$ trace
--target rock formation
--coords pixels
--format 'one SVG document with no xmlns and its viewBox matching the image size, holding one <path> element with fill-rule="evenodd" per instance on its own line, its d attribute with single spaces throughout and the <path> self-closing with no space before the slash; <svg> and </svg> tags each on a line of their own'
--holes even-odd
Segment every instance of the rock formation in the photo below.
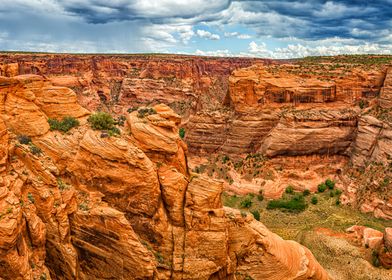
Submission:
<svg viewBox="0 0 392 280">
<path fill-rule="evenodd" d="M 223 190 L 223 182 L 189 172 L 187 165 L 187 147 L 178 135 L 180 117 L 165 105 L 156 105 L 145 114 L 135 111 L 127 114 L 125 126 L 120 128 L 121 136 L 111 136 L 106 132 L 92 130 L 85 118 L 91 113 L 79 105 L 74 91 L 53 85 L 45 78 L 34 75 L 24 75 L 11 78 L 1 77 L 0 164 L 0 279 L 7 279 L 329 279 L 327 274 L 307 249 L 296 242 L 283 240 L 245 213 L 222 206 L 220 197 Z M 81 125 L 65 133 L 49 129 L 48 118 L 59 119 L 67 115 L 77 118 Z"/>
<path fill-rule="evenodd" d="M 346 56 L 326 58 L 306 58 L 302 60 L 280 61 L 243 58 L 204 58 L 189 56 L 163 55 L 113 55 L 1 54 L 0 75 L 11 77 L 20 74 L 42 74 L 56 86 L 36 93 L 34 103 L 24 102 L 25 98 L 16 93 L 8 100 L 4 110 L 13 116 L 26 114 L 35 119 L 35 127 L 23 133 L 33 136 L 44 135 L 48 128 L 45 117 L 58 117 L 70 110 L 75 111 L 75 117 L 84 116 L 84 109 L 71 108 L 75 98 L 71 99 L 68 87 L 73 89 L 80 104 L 91 110 L 104 109 L 117 114 L 125 114 L 143 105 L 165 103 L 181 115 L 182 125 L 186 130 L 185 140 L 191 155 L 204 157 L 208 155 L 225 154 L 237 158 L 260 153 L 273 159 L 271 164 L 279 168 L 289 163 L 288 170 L 274 174 L 277 179 L 266 183 L 263 189 L 267 196 L 274 197 L 281 195 L 287 184 L 293 184 L 298 191 L 307 188 L 314 190 L 319 182 L 332 175 L 340 188 L 346 190 L 342 201 L 383 218 L 392 219 L 392 204 L 388 181 L 390 177 L 386 170 L 378 172 L 384 183 L 377 179 L 362 185 L 358 175 L 356 179 L 346 176 L 353 167 L 358 170 L 365 169 L 364 177 L 368 179 L 369 163 L 382 163 L 386 166 L 390 165 L 391 87 L 390 56 Z M 173 137 L 163 134 L 155 143 L 145 142 L 150 132 L 142 121 L 133 127 L 133 141 L 143 149 L 149 148 L 155 152 L 145 152 L 150 157 L 162 157 L 162 145 L 167 144 L 171 153 L 177 149 Z M 260 184 L 241 184 L 233 174 L 235 188 L 225 184 L 226 189 L 237 190 L 243 193 L 248 190 L 258 191 Z M 23 121 L 11 123 L 16 118 L 11 118 L 8 125 L 22 129 L 25 125 Z M 154 133 L 160 135 L 163 129 L 157 129 Z M 0 83 L 13 83 L 12 78 Z M 48 97 L 43 104 L 42 94 Z M 55 102 L 58 107 L 50 112 Z M 39 88 L 42 81 L 35 81 Z M 63 102 L 62 112 L 58 110 Z M 309 170 L 317 164 L 317 169 Z M 330 169 L 324 173 L 318 171 Z"/>
</svg>

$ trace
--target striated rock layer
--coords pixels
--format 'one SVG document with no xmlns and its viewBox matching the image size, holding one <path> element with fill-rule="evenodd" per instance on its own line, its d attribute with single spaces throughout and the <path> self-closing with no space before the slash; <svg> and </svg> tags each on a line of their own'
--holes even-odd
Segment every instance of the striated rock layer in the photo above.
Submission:
<svg viewBox="0 0 392 280">
<path fill-rule="evenodd" d="M 252 217 L 237 210 L 223 207 L 220 198 L 223 188 L 223 183 L 200 175 L 190 174 L 187 165 L 187 147 L 178 135 L 179 116 L 165 105 L 155 105 L 151 115 L 141 116 L 135 111 L 127 115 L 125 126 L 121 128 L 121 136 L 109 136 L 104 132 L 91 130 L 84 117 L 90 113 L 75 102 L 75 92 L 52 85 L 40 76 L 30 75 L 11 78 L 0 77 L 1 93 L 0 145 L 2 149 L 0 155 L 0 279 L 289 279 L 329 279 L 327 275 L 308 249 L 293 241 L 286 241 L 271 232 Z M 47 118 L 60 118 L 66 114 L 78 118 L 82 125 L 64 134 L 58 131 L 49 131 Z M 21 135 L 31 135 L 31 141 L 25 137 L 21 140 Z"/>
</svg>

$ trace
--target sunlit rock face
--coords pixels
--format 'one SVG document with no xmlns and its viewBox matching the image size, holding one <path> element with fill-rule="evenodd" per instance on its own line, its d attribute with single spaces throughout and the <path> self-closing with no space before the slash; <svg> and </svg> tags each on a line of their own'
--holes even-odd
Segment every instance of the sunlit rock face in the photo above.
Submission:
<svg viewBox="0 0 392 280">
<path fill-rule="evenodd" d="M 53 85 L 44 77 L 28 75 L 0 79 L 2 97 L 0 127 L 0 210 L 0 274 L 2 279 L 246 279 L 328 279 L 327 274 L 307 249 L 296 242 L 283 240 L 251 217 L 233 209 L 223 207 L 220 199 L 224 183 L 200 175 L 190 174 L 187 165 L 187 146 L 179 137 L 180 117 L 166 105 L 157 105 L 150 109 L 151 114 L 141 116 L 137 110 L 128 114 L 119 136 L 113 136 L 91 129 L 86 119 L 91 113 L 77 103 L 74 91 Z M 49 129 L 48 118 L 60 119 L 67 114 L 79 120 L 80 125 L 65 133 Z"/>
<path fill-rule="evenodd" d="M 0 82 L 2 98 L 5 104 L 1 110 L 14 117 L 9 118 L 8 126 L 31 136 L 45 135 L 49 129 L 44 117 L 58 118 L 70 112 L 77 118 L 87 115 L 84 108 L 91 110 L 108 110 L 117 115 L 122 114 L 136 122 L 131 128 L 133 143 L 155 163 L 170 154 L 181 154 L 186 148 L 177 149 L 177 145 L 172 135 L 150 128 L 133 116 L 128 116 L 128 111 L 147 105 L 167 104 L 181 116 L 181 127 L 186 129 L 185 139 L 190 156 L 204 157 L 220 154 L 230 155 L 234 158 L 244 157 L 248 154 L 261 154 L 283 165 L 290 162 L 286 175 L 275 174 L 278 179 L 271 185 L 268 181 L 264 191 L 272 197 L 279 197 L 287 184 L 293 184 L 301 191 L 311 181 L 311 189 L 328 176 L 334 177 L 345 192 L 344 202 L 381 217 L 391 218 L 391 208 L 390 193 L 376 194 L 376 186 L 359 187 L 360 183 L 345 177 L 348 162 L 355 168 L 364 168 L 371 162 L 380 162 L 389 165 L 390 145 L 391 73 L 388 57 L 372 56 L 354 58 L 347 56 L 284 61 L 246 58 L 220 58 L 171 55 L 81 55 L 1 54 L 0 75 L 13 78 Z M 324 177 L 298 164 L 290 164 L 297 161 L 314 167 L 314 161 L 329 172 Z M 236 182 L 238 186 L 232 188 L 243 194 L 251 188 L 257 193 L 255 185 L 248 188 Z M 69 136 L 67 141 L 59 143 L 63 148 L 79 144 Z M 34 124 L 33 128 L 26 129 L 26 115 Z M 157 136 L 156 141 L 145 141 L 151 133 Z M 59 141 L 50 136 L 45 136 L 49 143 Z M 24 87 L 30 87 L 25 96 L 20 95 Z M 287 174 L 295 173 L 298 179 L 293 181 Z M 167 193 L 167 198 L 173 206 L 175 199 Z M 12 91 L 6 101 L 3 97 L 7 90 Z M 58 163 L 64 166 L 65 161 L 63 156 Z M 33 74 L 45 75 L 46 81 Z M 75 105 L 75 99 L 83 106 Z M 231 188 L 225 183 L 224 189 Z M 50 81 L 51 86 L 44 85 Z M 180 120 L 169 120 L 176 123 Z M 25 101 L 33 99 L 33 103 Z"/>
</svg>

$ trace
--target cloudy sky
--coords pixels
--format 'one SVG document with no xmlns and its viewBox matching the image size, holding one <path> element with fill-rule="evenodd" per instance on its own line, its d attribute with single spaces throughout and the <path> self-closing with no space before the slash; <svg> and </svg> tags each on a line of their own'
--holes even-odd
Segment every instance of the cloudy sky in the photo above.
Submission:
<svg viewBox="0 0 392 280">
<path fill-rule="evenodd" d="M 288 58 L 315 55 L 328 55 L 362 53 L 392 54 L 392 0 L 370 0 L 334 1 L 304 0 L 300 1 L 266 0 L 235 1 L 231 0 L 0 0 L 0 50 L 46 51 L 50 52 L 121 53 L 151 52 L 227 56 L 247 56 L 281 58 Z"/>
</svg>

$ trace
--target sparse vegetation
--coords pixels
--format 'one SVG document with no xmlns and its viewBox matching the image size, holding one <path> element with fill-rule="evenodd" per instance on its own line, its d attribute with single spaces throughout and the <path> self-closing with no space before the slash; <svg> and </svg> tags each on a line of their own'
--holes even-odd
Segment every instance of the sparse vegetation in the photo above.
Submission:
<svg viewBox="0 0 392 280">
<path fill-rule="evenodd" d="M 42 150 L 38 147 L 32 143 L 29 144 L 29 149 L 32 154 L 35 155 L 40 156 L 42 154 Z"/>
<path fill-rule="evenodd" d="M 61 178 L 58 178 L 57 180 L 57 184 L 60 190 L 62 191 L 68 189 L 69 187 L 67 184 L 63 182 Z"/>
<path fill-rule="evenodd" d="M 184 139 L 186 131 L 185 132 L 185 128 L 180 128 L 179 131 L 179 135 L 181 139 Z"/>
<path fill-rule="evenodd" d="M 291 198 L 292 199 L 288 199 L 282 198 L 283 199 L 272 200 L 268 202 L 267 209 L 275 209 L 279 208 L 288 210 L 293 212 L 304 211 L 307 205 L 303 195 L 298 195 L 298 194 Z"/>
<path fill-rule="evenodd" d="M 242 200 L 240 204 L 242 208 L 250 208 L 252 205 L 252 201 L 251 197 L 247 196 L 244 200 Z"/>
<path fill-rule="evenodd" d="M 127 118 L 123 115 L 121 115 L 116 119 L 115 124 L 120 126 L 124 126 L 126 119 Z"/>
<path fill-rule="evenodd" d="M 73 117 L 64 117 L 61 121 L 54 119 L 49 118 L 48 121 L 48 122 L 50 126 L 50 130 L 56 130 L 64 132 L 68 132 L 71 129 L 75 127 L 79 126 L 79 121 Z"/>
<path fill-rule="evenodd" d="M 88 206 L 86 202 L 83 202 L 79 204 L 79 209 L 83 211 L 88 211 L 89 210 Z"/>
<path fill-rule="evenodd" d="M 320 193 L 324 192 L 327 188 L 327 185 L 324 183 L 322 183 L 318 185 L 318 189 L 317 187 L 319 193 Z"/>
<path fill-rule="evenodd" d="M 138 118 L 143 118 L 150 115 L 156 114 L 156 113 L 155 109 L 151 108 L 141 108 L 139 109 L 138 110 L 138 115 L 137 113 Z"/>
<path fill-rule="evenodd" d="M 131 113 L 138 110 L 138 107 L 131 107 L 126 110 L 128 111 L 126 112 Z"/>
<path fill-rule="evenodd" d="M 314 205 L 316 205 L 318 202 L 318 198 L 315 196 L 314 195 L 311 199 L 311 203 Z"/>
<path fill-rule="evenodd" d="M 27 197 L 30 202 L 33 203 L 35 202 L 35 200 L 32 194 L 33 193 L 28 193 Z"/>
<path fill-rule="evenodd" d="M 294 188 L 292 186 L 288 186 L 285 190 L 286 193 L 289 194 L 293 194 L 294 192 Z"/>
<path fill-rule="evenodd" d="M 379 260 L 379 253 L 377 251 L 373 250 L 372 253 L 371 261 L 373 266 L 378 267 L 382 266 L 381 265 L 380 261 Z"/>
<path fill-rule="evenodd" d="M 309 189 L 305 189 L 303 192 L 303 195 L 306 196 L 310 195 L 310 190 Z"/>
<path fill-rule="evenodd" d="M 259 211 L 255 210 L 251 211 L 252 214 L 257 221 L 260 221 L 260 215 Z"/>
<path fill-rule="evenodd" d="M 17 139 L 20 144 L 22 144 L 27 145 L 31 143 L 32 141 L 30 137 L 25 135 L 21 135 L 17 136 Z"/>
<path fill-rule="evenodd" d="M 115 126 L 115 122 L 112 116 L 109 114 L 105 112 L 98 112 L 89 116 L 88 121 L 94 130 L 98 130 L 107 131 L 109 136 L 117 135 L 120 134 L 120 130 Z"/>
<path fill-rule="evenodd" d="M 325 184 L 328 188 L 329 189 L 331 190 L 334 189 L 335 185 L 335 182 L 328 178 L 325 182 Z"/>
</svg>

